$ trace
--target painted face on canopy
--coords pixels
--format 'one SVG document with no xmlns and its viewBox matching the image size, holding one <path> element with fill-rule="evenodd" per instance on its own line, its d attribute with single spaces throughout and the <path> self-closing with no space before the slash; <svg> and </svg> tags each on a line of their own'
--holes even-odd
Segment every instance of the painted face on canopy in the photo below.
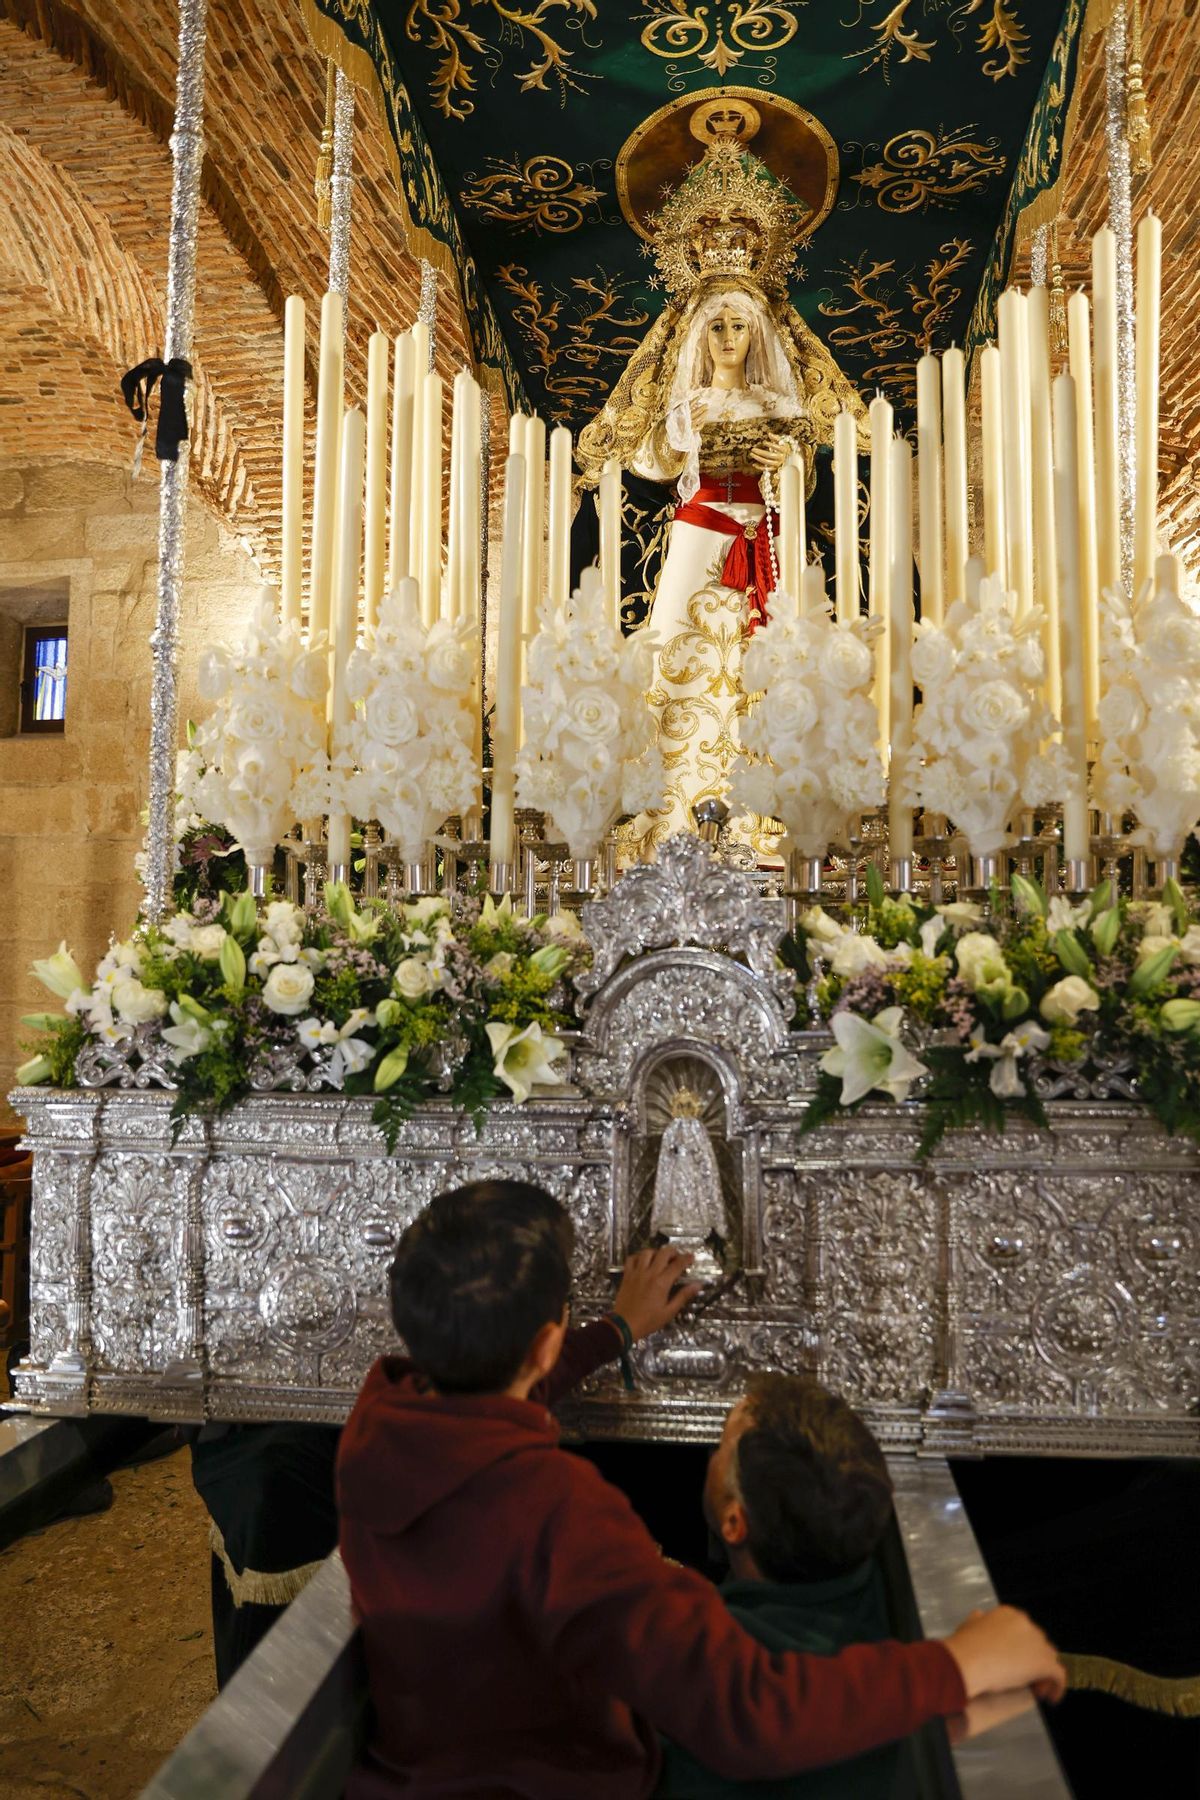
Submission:
<svg viewBox="0 0 1200 1800">
<path fill-rule="evenodd" d="M 707 342 L 714 368 L 727 371 L 743 370 L 750 345 L 751 323 L 746 314 L 732 305 L 726 304 L 708 325 Z"/>
</svg>

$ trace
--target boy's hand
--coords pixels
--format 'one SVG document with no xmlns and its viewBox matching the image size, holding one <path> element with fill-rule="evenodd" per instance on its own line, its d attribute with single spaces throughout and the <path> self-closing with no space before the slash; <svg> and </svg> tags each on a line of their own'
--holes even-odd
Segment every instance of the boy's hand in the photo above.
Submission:
<svg viewBox="0 0 1200 1800">
<path fill-rule="evenodd" d="M 656 1331 L 671 1321 L 701 1290 L 701 1283 L 688 1284 L 672 1294 L 673 1289 L 694 1260 L 692 1254 L 679 1251 L 669 1244 L 654 1250 L 644 1250 L 629 1257 L 625 1264 L 622 1279 L 613 1303 L 613 1310 L 624 1318 L 635 1341 Z"/>
<path fill-rule="evenodd" d="M 1041 1629 L 1023 1612 L 1003 1604 L 991 1610 L 975 1612 L 945 1641 L 959 1668 L 969 1700 L 985 1693 L 997 1693 L 1021 1687 L 1031 1687 L 1039 1699 L 1059 1700 L 1066 1687 L 1066 1675 L 1054 1649 Z"/>
</svg>

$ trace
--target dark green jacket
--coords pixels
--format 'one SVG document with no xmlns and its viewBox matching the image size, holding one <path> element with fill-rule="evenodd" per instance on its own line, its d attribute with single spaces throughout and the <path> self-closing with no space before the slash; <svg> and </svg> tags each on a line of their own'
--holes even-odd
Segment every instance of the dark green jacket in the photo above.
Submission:
<svg viewBox="0 0 1200 1800">
<path fill-rule="evenodd" d="M 727 1580 L 720 1589 L 731 1613 L 754 1638 L 776 1651 L 798 1650 L 830 1655 L 852 1643 L 878 1641 L 890 1635 L 883 1581 L 877 1564 L 870 1560 L 843 1577 L 821 1583 L 796 1584 Z M 909 1791 L 903 1747 L 890 1745 L 837 1766 L 781 1780 L 734 1782 L 707 1771 L 678 1746 L 665 1741 L 663 1770 L 655 1794 L 663 1800 L 717 1800 L 721 1797 L 742 1796 L 746 1800 L 886 1800 Z"/>
</svg>

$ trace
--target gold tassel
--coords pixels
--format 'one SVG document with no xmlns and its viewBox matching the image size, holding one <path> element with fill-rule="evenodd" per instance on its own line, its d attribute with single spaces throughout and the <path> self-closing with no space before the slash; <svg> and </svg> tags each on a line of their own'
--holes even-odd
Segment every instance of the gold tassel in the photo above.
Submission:
<svg viewBox="0 0 1200 1800">
<path fill-rule="evenodd" d="M 1143 82 L 1143 66 L 1140 0 L 1132 0 L 1130 24 L 1130 46 L 1127 70 L 1126 132 L 1130 153 L 1131 172 L 1142 175 L 1151 169 L 1153 159 L 1147 99 Z"/>
<path fill-rule="evenodd" d="M 333 162 L 334 119 L 336 100 L 336 65 L 331 58 L 327 64 L 325 115 L 316 167 L 314 190 L 317 203 L 317 224 L 319 229 L 327 231 L 331 228 L 331 181 Z"/>
<path fill-rule="evenodd" d="M 221 1534 L 214 1521 L 210 1519 L 210 1547 L 222 1565 L 226 1581 L 235 1609 L 247 1604 L 281 1607 L 289 1606 L 322 1566 L 322 1559 L 290 1570 L 275 1572 L 258 1571 L 250 1568 L 238 1572 L 231 1563 Z"/>
<path fill-rule="evenodd" d="M 1103 1656 L 1063 1653 L 1060 1658 L 1066 1670 L 1070 1690 L 1087 1689 L 1102 1692 L 1144 1709 L 1182 1718 L 1200 1718 L 1200 1676 L 1171 1678 L 1158 1676 Z"/>
<path fill-rule="evenodd" d="M 1050 229 L 1049 258 L 1050 274 L 1049 311 L 1052 354 L 1059 358 L 1066 357 L 1068 346 L 1067 306 L 1062 266 L 1059 255 L 1058 226 L 1055 220 Z"/>
</svg>

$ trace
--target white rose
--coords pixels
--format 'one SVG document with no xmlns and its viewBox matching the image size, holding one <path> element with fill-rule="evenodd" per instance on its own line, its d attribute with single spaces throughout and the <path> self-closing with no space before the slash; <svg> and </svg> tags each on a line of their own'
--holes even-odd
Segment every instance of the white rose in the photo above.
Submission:
<svg viewBox="0 0 1200 1800">
<path fill-rule="evenodd" d="M 1009 734 L 1023 724 L 1028 716 L 1029 708 L 1027 700 L 1013 684 L 1002 679 L 995 679 L 981 683 L 968 691 L 961 702 L 961 715 L 964 724 L 971 730 L 989 734 Z"/>
<path fill-rule="evenodd" d="M 566 718 L 566 728 L 568 732 L 589 740 L 605 740 L 616 736 L 620 727 L 620 709 L 612 697 L 601 689 L 594 687 L 587 687 L 578 691 L 569 702 Z"/>
<path fill-rule="evenodd" d="M 243 695 L 234 701 L 230 709 L 228 727 L 231 735 L 248 743 L 276 742 L 285 737 L 287 728 L 283 710 L 272 695 L 263 693 Z"/>
<path fill-rule="evenodd" d="M 845 978 L 852 978 L 871 968 L 886 968 L 889 964 L 888 953 L 869 935 L 845 932 L 832 948 L 831 967 L 834 973 Z"/>
<path fill-rule="evenodd" d="M 1008 967 L 998 942 L 987 933 L 968 931 L 958 940 L 954 950 L 959 977 L 977 992 L 982 986 L 1010 980 Z"/>
<path fill-rule="evenodd" d="M 1194 663 L 1200 659 L 1200 619 L 1183 614 L 1177 614 L 1161 621 L 1149 636 L 1147 647 L 1154 659 L 1166 666 L 1173 667 Z"/>
<path fill-rule="evenodd" d="M 1068 976 L 1057 982 L 1042 998 L 1039 1009 L 1041 1016 L 1049 1022 L 1075 1026 L 1082 1012 L 1097 1010 L 1100 1003 L 1099 996 L 1085 979 L 1077 976 Z"/>
<path fill-rule="evenodd" d="M 1123 685 L 1113 685 L 1104 693 L 1099 702 L 1097 717 L 1100 730 L 1108 742 L 1136 735 L 1141 730 L 1145 717 L 1143 704 L 1133 688 Z"/>
<path fill-rule="evenodd" d="M 215 960 L 219 957 L 222 945 L 227 935 L 225 928 L 217 924 L 192 926 L 186 946 L 192 953 L 205 960 Z"/>
<path fill-rule="evenodd" d="M 797 681 L 785 681 L 770 688 L 767 705 L 769 724 L 768 729 L 772 738 L 790 739 L 804 737 L 816 724 L 819 714 L 815 699 L 807 687 Z"/>
<path fill-rule="evenodd" d="M 921 624 L 913 645 L 911 657 L 911 670 L 914 679 L 922 688 L 941 683 L 952 673 L 955 662 L 955 653 L 952 643 L 943 631 Z"/>
<path fill-rule="evenodd" d="M 197 675 L 197 685 L 200 696 L 207 701 L 217 701 L 223 698 L 229 688 L 232 676 L 232 665 L 228 653 L 220 647 L 214 647 L 205 651 L 200 658 Z"/>
<path fill-rule="evenodd" d="M 466 690 L 471 675 L 471 661 L 465 646 L 453 636 L 448 635 L 439 639 L 431 637 L 425 654 L 424 667 L 426 676 L 431 686 L 445 692 L 460 693 Z"/>
<path fill-rule="evenodd" d="M 417 734 L 419 723 L 417 712 L 404 682 L 391 677 L 378 683 L 365 705 L 365 726 L 369 735 L 385 744 L 395 746 L 409 743 Z"/>
<path fill-rule="evenodd" d="M 860 686 L 871 678 L 874 665 L 873 651 L 852 630 L 836 630 L 831 633 L 820 653 L 818 664 L 821 675 L 835 688 L 847 692 Z"/>
<path fill-rule="evenodd" d="M 435 984 L 435 977 L 426 961 L 417 957 L 408 957 L 398 964 L 393 979 L 393 991 L 405 1000 L 414 1001 L 424 998 L 432 989 Z"/>
<path fill-rule="evenodd" d="M 136 977 L 120 980 L 113 986 L 112 1001 L 114 1010 L 125 1022 L 136 1025 L 165 1016 L 168 1008 L 167 998 L 161 990 L 146 988 Z"/>
<path fill-rule="evenodd" d="M 328 656 L 324 650 L 314 650 L 306 653 L 297 660 L 291 672 L 290 681 L 291 692 L 299 699 L 309 702 L 324 699 L 328 682 Z"/>
<path fill-rule="evenodd" d="M 315 979 L 311 968 L 303 962 L 276 964 L 269 973 L 263 992 L 263 1002 L 272 1011 L 282 1015 L 297 1015 L 305 1010 L 312 995 Z"/>
</svg>

